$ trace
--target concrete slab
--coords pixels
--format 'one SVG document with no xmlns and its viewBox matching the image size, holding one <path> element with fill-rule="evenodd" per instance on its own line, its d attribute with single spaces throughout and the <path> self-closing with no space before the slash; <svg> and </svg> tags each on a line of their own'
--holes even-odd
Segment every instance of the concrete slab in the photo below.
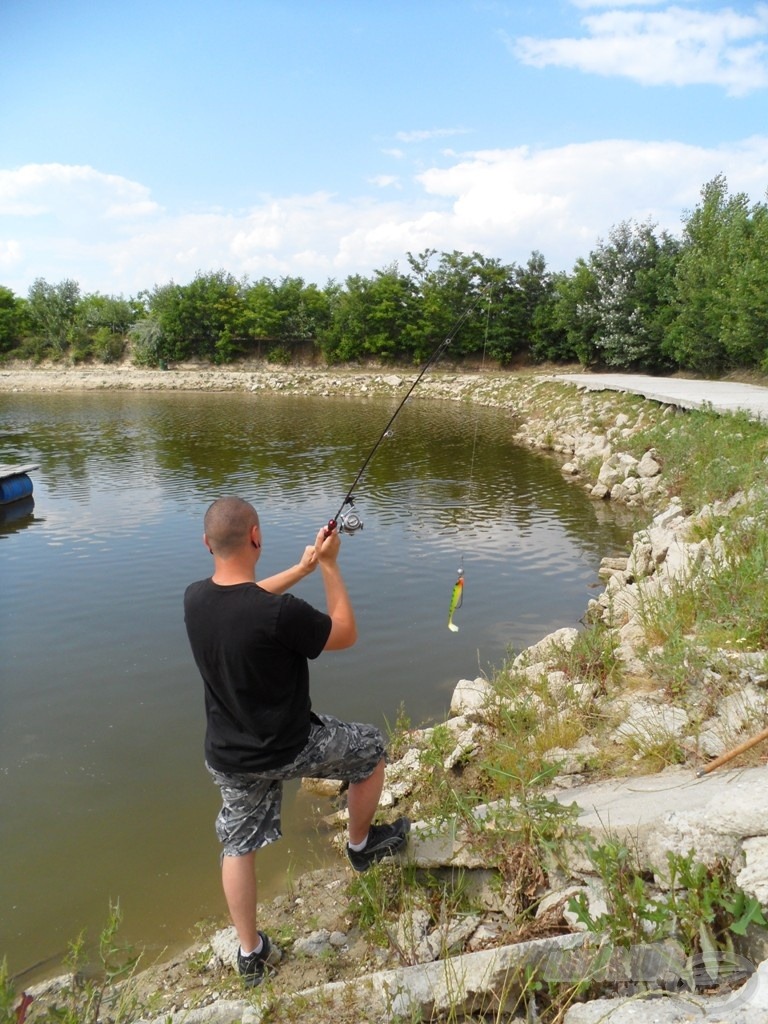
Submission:
<svg viewBox="0 0 768 1024">
<path fill-rule="evenodd" d="M 692 769 L 674 767 L 653 775 L 607 780 L 569 789 L 554 791 L 551 795 L 564 804 L 576 803 L 581 810 L 579 822 L 594 831 L 633 829 L 650 824 L 657 826 L 662 818 L 672 815 L 696 816 L 712 822 L 732 821 L 735 812 L 742 809 L 742 803 L 752 807 L 759 803 L 761 815 L 768 811 L 768 765 L 742 769 L 720 769 L 698 778 Z M 764 828 L 757 833 L 768 832 L 768 816 Z"/>
<path fill-rule="evenodd" d="M 669 852 L 684 857 L 693 852 L 700 863 L 712 864 L 719 860 L 733 861 L 739 857 L 746 839 L 768 835 L 768 765 L 749 768 L 716 770 L 699 778 L 691 769 L 671 768 L 656 775 L 606 781 L 550 793 L 558 802 L 569 806 L 575 803 L 578 809 L 578 823 L 600 840 L 615 839 L 629 847 L 647 867 L 663 873 Z M 738 884 L 756 896 L 759 882 L 761 900 L 764 895 L 761 878 L 748 883 L 747 876 Z"/>
<path fill-rule="evenodd" d="M 553 374 L 552 379 L 591 391 L 610 390 L 638 394 L 648 399 L 689 409 L 699 409 L 710 408 L 717 412 L 732 412 L 743 411 L 754 418 L 768 421 L 768 388 L 726 381 L 709 381 L 678 378 L 653 377 L 644 375 L 601 373 Z"/>
</svg>

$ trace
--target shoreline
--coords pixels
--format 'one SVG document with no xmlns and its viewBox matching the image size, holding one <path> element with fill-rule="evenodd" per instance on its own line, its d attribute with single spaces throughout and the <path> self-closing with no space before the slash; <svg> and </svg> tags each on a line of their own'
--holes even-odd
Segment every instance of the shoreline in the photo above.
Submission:
<svg viewBox="0 0 768 1024">
<path fill-rule="evenodd" d="M 340 395 L 361 396 L 399 392 L 411 385 L 420 372 L 420 367 L 401 367 L 371 366 L 363 367 L 293 366 L 287 367 L 258 363 L 219 367 L 208 364 L 182 364 L 165 370 L 136 366 L 126 361 L 118 364 L 72 366 L 50 363 L 35 366 L 28 364 L 0 364 L 0 392 L 26 392 L 91 391 L 106 390 L 248 392 L 271 391 L 323 396 Z M 413 392 L 416 397 L 466 397 L 467 393 L 490 388 L 498 390 L 523 382 L 551 378 L 547 371 L 469 369 L 442 365 L 430 369 Z"/>
</svg>

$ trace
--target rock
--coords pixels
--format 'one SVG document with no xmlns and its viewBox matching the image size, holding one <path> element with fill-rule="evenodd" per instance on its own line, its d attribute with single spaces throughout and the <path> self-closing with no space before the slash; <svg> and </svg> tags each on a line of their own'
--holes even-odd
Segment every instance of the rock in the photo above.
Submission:
<svg viewBox="0 0 768 1024">
<path fill-rule="evenodd" d="M 514 1003 L 520 997 L 520 983 L 515 983 L 516 978 L 523 980 L 533 970 L 546 972 L 550 960 L 559 965 L 558 955 L 576 949 L 585 942 L 581 935 L 567 935 L 484 950 L 425 964 L 369 974 L 351 982 L 338 982 L 297 993 L 303 1007 L 315 995 L 321 998 L 325 1013 L 332 1015 L 334 1007 L 361 1006 L 372 1020 L 403 1020 L 438 1019 L 449 1014 L 454 1017 L 471 1013 L 478 1008 L 493 1012 L 499 1008 L 499 996 Z"/>
<path fill-rule="evenodd" d="M 318 929 L 306 936 L 300 937 L 293 943 L 293 953 L 298 956 L 303 956 L 314 958 L 322 956 L 328 953 L 332 948 L 330 940 L 331 933 L 325 929 Z"/>
<path fill-rule="evenodd" d="M 461 952 L 465 944 L 482 922 L 482 916 L 468 915 L 463 917 L 452 918 L 444 925 L 439 926 L 431 931 L 427 939 L 433 960 L 446 959 Z"/>
<path fill-rule="evenodd" d="M 736 884 L 746 892 L 750 892 L 764 907 L 768 906 L 768 835 L 744 838 L 742 845 L 742 851 L 744 855 L 745 864 L 735 877 Z"/>
<path fill-rule="evenodd" d="M 564 1024 L 687 1024 L 699 1021 L 703 1024 L 765 1024 L 768 1010 L 768 963 L 763 962 L 742 987 L 723 995 L 709 995 L 690 990 L 685 967 L 679 973 L 682 991 L 678 993 L 670 991 L 662 998 L 655 992 L 650 992 L 645 999 L 639 991 L 629 997 L 603 998 L 571 1006 L 565 1014 Z"/>
<path fill-rule="evenodd" d="M 547 659 L 552 657 L 560 648 L 567 652 L 571 650 L 579 634 L 578 630 L 572 627 L 565 627 L 557 630 L 549 634 L 520 654 L 516 656 L 513 662 L 513 667 L 517 668 L 541 662 L 547 665 Z"/>
<path fill-rule="evenodd" d="M 406 963 L 411 964 L 427 963 L 435 959 L 427 938 L 431 922 L 430 916 L 425 909 L 418 908 L 412 908 L 410 912 L 401 914 L 397 922 L 395 930 L 395 943 Z"/>
<path fill-rule="evenodd" d="M 450 706 L 450 715 L 455 716 L 480 717 L 483 710 L 492 699 L 495 692 L 490 683 L 481 677 L 477 677 L 473 680 L 461 679 L 455 687 Z"/>
<path fill-rule="evenodd" d="M 652 478 L 658 476 L 661 472 L 661 466 L 654 456 L 655 454 L 652 450 L 644 454 L 637 466 L 637 472 L 639 477 L 646 478 Z"/>
<path fill-rule="evenodd" d="M 234 967 L 236 964 L 239 943 L 235 929 L 230 927 L 217 931 L 212 937 L 210 941 L 211 952 L 214 960 L 225 966 Z"/>
<path fill-rule="evenodd" d="M 634 740 L 641 748 L 650 748 L 661 745 L 671 738 L 680 737 L 688 724 L 688 714 L 681 708 L 659 703 L 655 700 L 647 699 L 636 699 L 626 704 L 627 714 L 626 720 L 615 729 L 612 738 L 616 743 L 628 739 Z"/>
<path fill-rule="evenodd" d="M 344 783 L 339 780 L 319 779 L 309 778 L 302 778 L 301 783 L 301 787 L 306 791 L 315 795 L 327 798 L 333 798 L 339 796 L 342 790 Z"/>
</svg>

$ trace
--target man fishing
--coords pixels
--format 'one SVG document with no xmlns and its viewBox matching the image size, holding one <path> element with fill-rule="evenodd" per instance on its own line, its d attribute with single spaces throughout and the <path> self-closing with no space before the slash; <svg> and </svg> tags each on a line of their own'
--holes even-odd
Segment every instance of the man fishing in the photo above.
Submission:
<svg viewBox="0 0 768 1024">
<path fill-rule="evenodd" d="M 371 725 L 343 722 L 331 716 L 315 714 L 311 709 L 308 662 L 324 652 L 350 648 L 357 640 L 356 618 L 337 562 L 341 540 L 336 530 L 323 528 L 295 566 L 257 583 L 255 572 L 263 544 L 258 516 L 252 505 L 237 496 L 214 500 L 204 516 L 204 542 L 213 556 L 213 576 L 189 585 L 184 596 L 185 624 L 194 658 L 204 683 L 206 718 L 205 752 L 207 768 L 221 791 L 222 805 L 215 824 L 222 847 L 222 883 L 229 911 L 240 941 L 237 966 L 247 985 L 256 987 L 281 955 L 258 925 L 255 851 L 281 837 L 280 820 L 283 781 L 300 777 L 330 778 L 347 781 L 348 829 L 347 856 L 357 872 L 405 848 L 410 823 L 406 817 L 387 825 L 372 825 L 384 780 L 385 742 L 380 730 Z M 326 612 L 286 592 L 318 567 L 323 575 Z"/>
</svg>

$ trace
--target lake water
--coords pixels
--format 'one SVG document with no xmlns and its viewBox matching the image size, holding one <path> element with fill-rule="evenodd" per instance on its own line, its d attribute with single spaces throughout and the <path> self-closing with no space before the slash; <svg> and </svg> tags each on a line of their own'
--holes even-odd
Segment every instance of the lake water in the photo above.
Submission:
<svg viewBox="0 0 768 1024">
<path fill-rule="evenodd" d="M 7 955 L 10 971 L 47 970 L 84 927 L 94 936 L 107 921 L 110 902 L 120 901 L 123 937 L 157 952 L 190 944 L 197 921 L 224 914 L 213 822 L 219 802 L 202 764 L 203 713 L 201 685 L 187 647 L 181 604 L 185 585 L 210 573 L 210 557 L 202 544 L 202 516 L 211 500 L 231 492 L 253 501 L 261 516 L 264 545 L 259 570 L 265 577 L 293 563 L 339 506 L 398 401 L 213 394 L 100 392 L 62 395 L 0 394 L 0 463 L 41 463 L 33 474 L 34 500 L 0 511 L 0 958 Z M 627 552 L 633 524 L 615 522 L 613 509 L 592 503 L 581 488 L 563 479 L 555 460 L 513 446 L 513 422 L 506 412 L 414 400 L 405 406 L 354 493 L 364 530 L 343 537 L 341 562 L 358 618 L 360 641 L 354 649 L 324 655 L 312 666 L 315 709 L 387 727 L 402 708 L 415 726 L 444 716 L 457 680 L 489 672 L 509 655 L 563 625 L 577 625 L 592 593 L 601 557 Z M 259 865 L 262 898 L 276 894 L 291 873 L 325 864 L 337 856 L 317 829 L 314 801 L 294 787 L 285 795 L 284 840 L 262 852 Z M 448 600 L 460 566 L 464 569 L 465 595 L 454 634 L 447 629 Z M 302 581 L 295 593 L 322 604 L 320 575 Z"/>
</svg>

